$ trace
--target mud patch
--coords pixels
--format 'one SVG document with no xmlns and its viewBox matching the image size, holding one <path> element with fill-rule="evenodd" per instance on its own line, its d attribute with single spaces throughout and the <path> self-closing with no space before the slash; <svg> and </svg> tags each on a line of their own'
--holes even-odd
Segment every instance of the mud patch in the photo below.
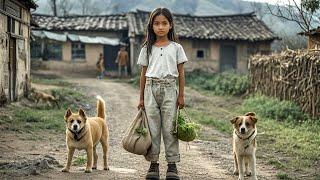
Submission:
<svg viewBox="0 0 320 180">
<path fill-rule="evenodd" d="M 53 166 L 60 167 L 60 165 L 58 161 L 53 157 L 49 155 L 44 156 L 36 159 L 30 160 L 15 161 L 9 162 L 5 162 L 7 161 L 0 162 L 0 177 L 4 177 L 2 178 L 8 177 L 13 178 L 11 177 L 16 177 L 34 175 L 38 175 L 45 172 L 55 168 Z"/>
</svg>

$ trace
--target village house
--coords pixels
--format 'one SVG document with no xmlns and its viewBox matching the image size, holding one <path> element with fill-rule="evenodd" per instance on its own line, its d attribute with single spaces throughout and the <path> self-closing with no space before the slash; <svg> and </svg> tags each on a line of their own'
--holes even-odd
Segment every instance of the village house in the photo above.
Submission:
<svg viewBox="0 0 320 180">
<path fill-rule="evenodd" d="M 301 35 L 308 36 L 308 49 L 320 49 L 320 27 L 316 27 L 318 28 L 312 29 L 308 32 L 301 32 L 297 34 Z"/>
<path fill-rule="evenodd" d="M 8 101 L 16 101 L 22 96 L 27 93 L 30 83 L 30 36 L 31 16 L 30 9 L 36 9 L 37 5 L 35 4 L 33 0 L 0 0 L 0 84 L 1 102 Z"/>
<path fill-rule="evenodd" d="M 278 38 L 262 21 L 258 19 L 254 13 L 218 16 L 197 16 L 178 14 L 174 14 L 174 19 L 176 27 L 176 31 L 181 43 L 185 50 L 189 61 L 186 65 L 186 70 L 191 71 L 197 69 L 213 72 L 220 72 L 233 69 L 241 73 L 246 73 L 248 68 L 248 62 L 249 56 L 257 53 L 268 54 L 271 52 L 271 43 Z M 114 44 L 105 44 L 95 45 L 91 52 L 89 52 L 90 43 L 82 41 L 77 47 L 71 44 L 78 42 L 69 37 L 69 34 L 80 34 L 90 38 L 96 38 L 99 36 L 112 39 L 128 46 L 127 49 L 130 55 L 130 61 L 129 68 L 132 74 L 137 74 L 139 69 L 136 63 L 145 35 L 145 28 L 150 12 L 138 10 L 135 12 L 131 12 L 121 15 L 95 16 L 80 16 L 58 17 L 39 15 L 32 15 L 40 27 L 35 30 L 41 30 L 45 33 L 61 34 L 65 37 L 61 44 L 63 44 L 58 56 L 59 61 L 56 66 L 49 66 L 49 68 L 61 69 L 68 62 L 76 62 L 71 65 L 83 63 L 86 68 L 93 69 L 99 52 L 104 52 L 106 70 L 117 70 L 114 62 L 119 46 Z M 71 53 L 78 53 L 83 54 L 83 61 L 71 61 L 72 58 Z M 59 42 L 48 35 L 43 39 L 49 39 L 50 42 Z M 54 48 L 48 48 L 49 51 L 57 51 L 56 45 Z M 115 47 L 105 51 L 106 46 Z M 41 43 L 37 41 L 39 49 Z M 50 60 L 54 59 L 49 57 Z"/>
<path fill-rule="evenodd" d="M 94 71 L 96 63 L 101 52 L 104 56 L 104 60 L 107 72 L 108 71 L 117 69 L 117 65 L 115 62 L 119 48 L 120 42 L 126 43 L 127 38 L 127 23 L 126 14 L 98 16 L 79 16 L 57 17 L 45 15 L 34 14 L 33 18 L 39 26 L 32 29 L 32 33 L 34 40 L 31 44 L 31 57 L 34 59 L 40 58 L 43 60 L 43 64 L 50 69 L 77 71 Z"/>
</svg>

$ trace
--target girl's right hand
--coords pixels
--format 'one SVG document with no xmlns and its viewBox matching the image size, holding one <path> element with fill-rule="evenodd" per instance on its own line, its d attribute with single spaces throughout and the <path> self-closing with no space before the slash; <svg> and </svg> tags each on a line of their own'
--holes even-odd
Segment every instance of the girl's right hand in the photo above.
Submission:
<svg viewBox="0 0 320 180">
<path fill-rule="evenodd" d="M 138 109 L 142 109 L 140 108 L 144 109 L 145 108 L 144 105 L 144 100 L 140 100 L 139 104 L 138 105 Z"/>
</svg>

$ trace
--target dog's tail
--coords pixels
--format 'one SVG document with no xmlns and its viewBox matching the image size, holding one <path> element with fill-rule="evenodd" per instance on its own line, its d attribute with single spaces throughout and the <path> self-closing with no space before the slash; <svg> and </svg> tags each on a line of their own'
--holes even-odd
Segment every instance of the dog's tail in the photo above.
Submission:
<svg viewBox="0 0 320 180">
<path fill-rule="evenodd" d="M 105 119 L 106 115 L 105 114 L 105 102 L 102 98 L 102 97 L 98 95 L 96 98 L 97 98 L 97 114 L 98 112 L 97 116 L 101 118 Z"/>
</svg>

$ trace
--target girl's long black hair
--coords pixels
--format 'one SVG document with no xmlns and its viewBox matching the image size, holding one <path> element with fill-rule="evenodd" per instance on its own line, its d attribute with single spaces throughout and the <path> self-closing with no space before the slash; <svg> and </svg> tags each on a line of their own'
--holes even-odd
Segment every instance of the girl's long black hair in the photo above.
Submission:
<svg viewBox="0 0 320 180">
<path fill-rule="evenodd" d="M 168 33 L 167 35 L 169 40 L 176 42 L 178 41 L 178 39 L 176 35 L 173 21 L 173 17 L 170 11 L 166 8 L 160 7 L 161 8 L 157 8 L 151 12 L 148 22 L 146 32 L 146 37 L 144 42 L 142 46 L 147 48 L 147 60 L 148 60 L 151 53 L 153 44 L 156 42 L 156 35 L 154 31 L 153 30 L 153 23 L 156 16 L 162 15 L 166 17 L 169 22 L 171 26 L 171 28 Z"/>
</svg>

